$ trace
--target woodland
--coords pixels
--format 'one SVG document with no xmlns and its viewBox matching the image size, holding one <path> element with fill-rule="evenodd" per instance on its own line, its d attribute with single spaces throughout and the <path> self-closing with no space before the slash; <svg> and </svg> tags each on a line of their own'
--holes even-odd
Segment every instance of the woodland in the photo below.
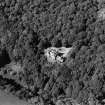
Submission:
<svg viewBox="0 0 105 105">
<path fill-rule="evenodd" d="M 36 105 L 38 105 L 34 103 L 41 102 L 45 105 L 55 105 L 56 101 L 59 96 L 69 97 L 75 100 L 82 105 L 95 105 L 97 104 L 89 104 L 89 99 L 94 100 L 98 103 L 97 105 L 104 105 L 105 93 L 105 19 L 98 19 L 98 12 L 100 9 L 105 7 L 105 1 L 103 0 L 100 2 L 97 0 L 0 0 L 0 89 L 6 90 L 14 95 L 18 96 L 19 98 L 24 99 Z M 44 54 L 44 49 L 52 46 L 57 47 L 74 47 L 74 49 L 67 59 L 62 65 L 56 64 L 49 64 Z"/>
</svg>

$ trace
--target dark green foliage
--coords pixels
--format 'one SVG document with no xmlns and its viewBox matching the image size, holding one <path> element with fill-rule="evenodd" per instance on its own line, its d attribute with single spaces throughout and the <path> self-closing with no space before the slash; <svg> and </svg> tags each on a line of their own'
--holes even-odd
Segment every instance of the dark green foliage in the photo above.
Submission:
<svg viewBox="0 0 105 105">
<path fill-rule="evenodd" d="M 11 62 L 8 52 L 6 50 L 2 50 L 1 52 L 0 50 L 0 68 L 5 66 L 5 65 L 10 63 Z"/>
<path fill-rule="evenodd" d="M 87 102 L 88 98 L 89 92 L 92 92 L 97 99 L 103 98 L 105 93 L 105 34 L 105 22 L 101 20 L 100 22 L 97 18 L 97 12 L 102 3 L 98 5 L 97 0 L 2 0 L 0 3 L 0 48 L 1 52 L 5 47 L 9 62 L 5 62 L 3 66 L 11 61 L 18 62 L 22 64 L 23 69 L 23 73 L 22 78 L 27 85 L 29 90 L 34 93 L 29 97 L 41 96 L 46 103 L 51 101 L 52 102 L 51 98 L 55 98 L 60 95 L 68 96 L 76 99 L 80 102 Z M 49 64 L 44 56 L 44 49 L 53 46 L 59 47 L 64 46 L 69 47 L 73 46 L 74 48 L 73 52 L 71 52 L 69 56 L 63 65 L 54 64 Z M 26 95 L 24 93 L 23 97 Z"/>
</svg>

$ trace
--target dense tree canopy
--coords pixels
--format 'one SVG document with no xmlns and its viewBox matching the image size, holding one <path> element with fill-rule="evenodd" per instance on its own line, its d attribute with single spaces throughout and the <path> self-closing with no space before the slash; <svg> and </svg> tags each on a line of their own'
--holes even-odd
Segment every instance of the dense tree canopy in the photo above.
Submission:
<svg viewBox="0 0 105 105">
<path fill-rule="evenodd" d="M 2 80 L 4 76 L 8 81 L 13 81 L 21 87 L 23 87 L 22 89 L 28 93 L 27 97 L 23 96 L 29 100 L 34 97 L 40 97 L 45 105 L 50 105 L 48 104 L 54 105 L 55 101 L 58 96 L 62 95 L 66 97 L 70 97 L 78 101 L 78 103 L 83 103 L 83 105 L 88 105 L 88 98 L 90 97 L 90 93 L 97 101 L 101 102 L 105 97 L 105 54 L 105 23 L 103 19 L 99 19 L 98 12 L 100 8 L 104 8 L 104 4 L 98 1 L 100 0 L 1 0 L 0 3 L 0 59 L 2 55 L 4 58 L 8 56 L 8 61 L 2 64 L 0 60 L 0 72 L 1 78 Z M 59 47 L 65 46 L 63 47 L 75 47 L 68 57 L 66 62 L 62 65 L 56 64 L 52 64 L 48 63 L 46 58 L 44 55 L 44 49 L 52 46 Z M 12 78 L 6 69 L 8 69 L 6 65 L 11 62 L 19 62 L 23 70 L 21 74 L 16 74 L 23 78 L 19 80 L 15 79 L 17 78 Z M 27 83 L 27 87 L 24 87 L 21 82 Z M 5 50 L 6 56 L 4 53 Z"/>
</svg>

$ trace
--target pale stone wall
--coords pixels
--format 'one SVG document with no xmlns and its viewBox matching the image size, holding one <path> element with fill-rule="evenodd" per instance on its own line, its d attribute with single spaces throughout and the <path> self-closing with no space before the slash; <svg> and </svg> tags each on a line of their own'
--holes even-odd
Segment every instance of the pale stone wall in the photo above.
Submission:
<svg viewBox="0 0 105 105">
<path fill-rule="evenodd" d="M 103 8 L 99 10 L 98 13 L 98 19 L 100 20 L 104 20 L 105 18 L 105 8 Z"/>
<path fill-rule="evenodd" d="M 50 47 L 50 48 L 45 49 L 45 55 L 47 58 L 48 62 L 55 63 L 55 62 L 58 63 L 63 63 L 65 58 L 67 58 L 68 54 L 73 48 L 68 48 L 62 47 L 58 48 L 54 47 Z"/>
</svg>

